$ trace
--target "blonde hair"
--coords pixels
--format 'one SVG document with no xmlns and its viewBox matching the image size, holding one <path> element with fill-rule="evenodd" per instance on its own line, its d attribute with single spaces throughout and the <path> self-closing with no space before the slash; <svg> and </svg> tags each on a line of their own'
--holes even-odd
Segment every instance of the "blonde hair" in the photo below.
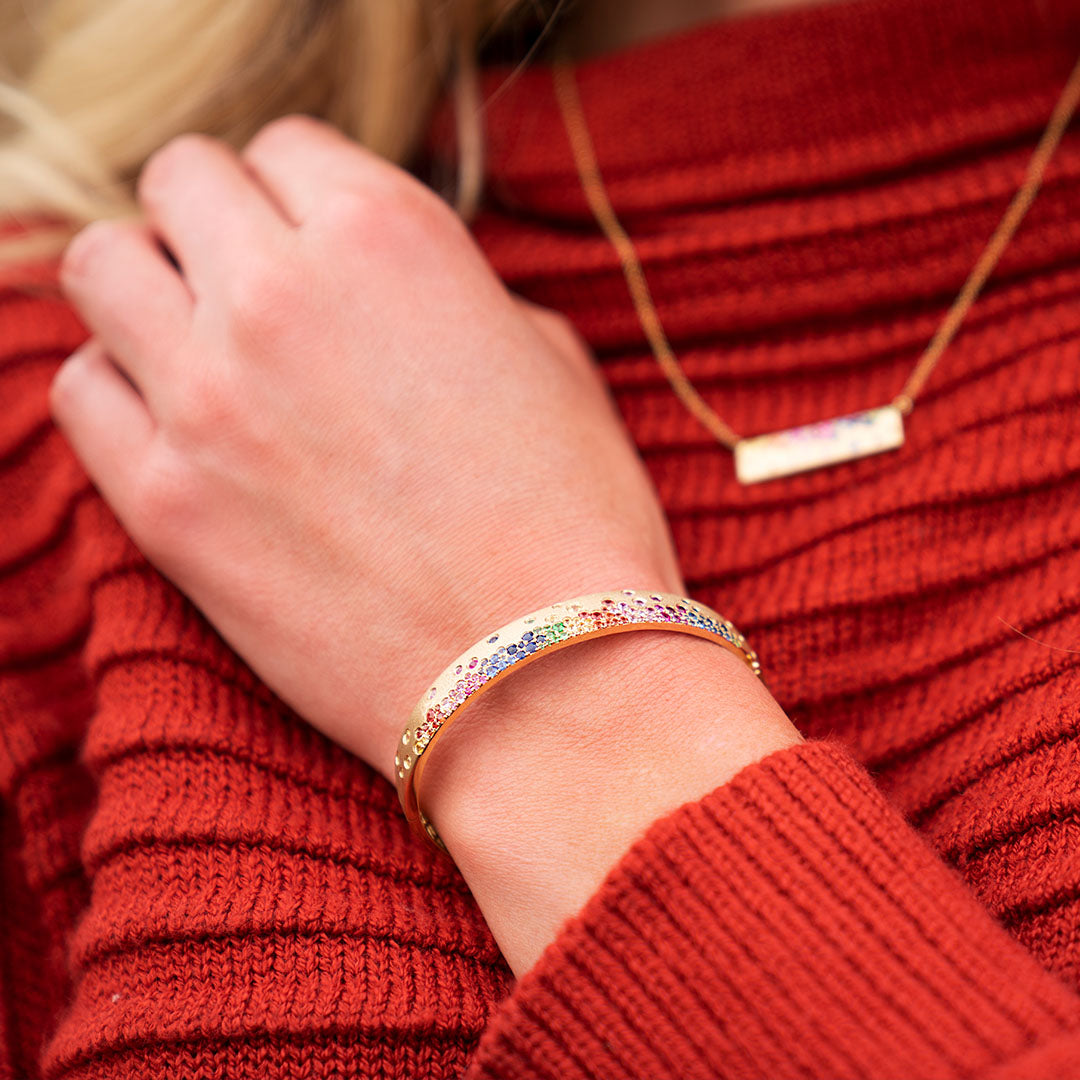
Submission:
<svg viewBox="0 0 1080 1080">
<path fill-rule="evenodd" d="M 24 260 L 55 257 L 79 228 L 98 218 L 139 217 L 133 186 L 149 154 L 184 130 L 215 135 L 238 149 L 273 117 L 296 111 L 318 116 L 391 160 L 407 166 L 417 150 L 432 106 L 442 88 L 453 85 L 459 153 L 455 206 L 466 220 L 473 214 L 482 186 L 482 145 L 475 59 L 480 39 L 528 6 L 525 0 L 153 0 L 0 0 L 0 215 L 35 227 L 0 240 L 0 271 Z M 531 14 L 539 18 L 542 5 L 532 0 Z"/>
</svg>

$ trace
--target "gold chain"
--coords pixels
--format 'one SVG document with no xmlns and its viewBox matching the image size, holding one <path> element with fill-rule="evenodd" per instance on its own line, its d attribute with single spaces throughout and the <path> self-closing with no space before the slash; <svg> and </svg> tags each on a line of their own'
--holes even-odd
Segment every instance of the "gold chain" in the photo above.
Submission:
<svg viewBox="0 0 1080 1080">
<path fill-rule="evenodd" d="M 665 335 L 632 241 L 617 219 L 606 192 L 593 149 L 571 64 L 561 57 L 552 65 L 555 91 L 586 198 L 600 226 L 616 251 L 643 329 L 664 374 L 683 404 L 725 446 L 732 450 L 741 438 L 701 397 L 680 366 Z M 911 412 L 917 397 L 1014 234 L 1038 190 L 1046 168 L 1080 101 L 1080 63 L 1078 59 L 1028 164 L 1025 178 L 953 303 L 892 404 L 905 415 Z"/>
</svg>

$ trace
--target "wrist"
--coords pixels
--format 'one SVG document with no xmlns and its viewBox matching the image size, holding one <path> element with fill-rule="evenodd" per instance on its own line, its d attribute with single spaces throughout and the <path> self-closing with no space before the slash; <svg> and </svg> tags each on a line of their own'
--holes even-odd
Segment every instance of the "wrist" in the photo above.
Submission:
<svg viewBox="0 0 1080 1080">
<path fill-rule="evenodd" d="M 677 632 L 643 631 L 593 639 L 539 660 L 492 689 L 446 732 L 427 765 L 422 792 L 423 806 L 468 882 L 511 967 L 519 972 L 530 966 L 564 919 L 578 911 L 620 857 L 654 820 L 726 782 L 741 768 L 777 749 L 803 741 L 782 710 L 741 658 L 718 644 Z"/>
<path fill-rule="evenodd" d="M 502 579 L 493 569 L 488 576 L 473 572 L 466 576 L 467 583 L 450 602 L 444 602 L 413 618 L 413 636 L 407 643 L 409 663 L 391 669 L 377 686 L 376 715 L 387 718 L 382 728 L 382 751 L 372 756 L 374 765 L 394 784 L 396 779 L 395 755 L 399 753 L 404 724 L 438 675 L 474 642 L 479 648 L 493 632 L 515 619 L 566 598 L 630 587 L 646 592 L 685 594 L 685 586 L 676 568 L 666 567 L 663 560 L 589 557 L 564 553 L 560 559 L 547 553 L 541 558 L 528 555 L 521 573 L 508 573 L 504 565 Z M 338 741 L 359 754 L 355 739 L 347 731 Z M 483 702 L 478 701 L 469 705 L 469 724 L 476 714 Z M 440 740 L 440 757 L 443 743 L 459 725 L 455 723 Z M 507 682 L 517 682 L 523 672 L 515 672 Z M 551 662 L 549 656 L 531 667 Z M 485 698 L 498 688 L 485 689 Z"/>
</svg>

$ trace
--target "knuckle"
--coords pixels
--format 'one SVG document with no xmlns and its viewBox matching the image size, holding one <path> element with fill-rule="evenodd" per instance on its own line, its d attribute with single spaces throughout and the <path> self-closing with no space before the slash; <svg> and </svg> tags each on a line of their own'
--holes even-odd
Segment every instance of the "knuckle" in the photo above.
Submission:
<svg viewBox="0 0 1080 1080">
<path fill-rule="evenodd" d="M 140 200 L 151 200 L 175 178 L 189 167 L 189 163 L 205 152 L 210 145 L 215 142 L 212 136 L 197 132 L 186 132 L 174 137 L 151 153 L 144 163 L 136 184 L 137 196 Z"/>
<path fill-rule="evenodd" d="M 410 177 L 402 177 L 396 186 L 396 197 L 390 202 L 403 224 L 410 224 L 424 235 L 444 236 L 462 225 L 460 219 L 445 200 L 428 187 Z"/>
<path fill-rule="evenodd" d="M 362 240 L 367 245 L 389 244 L 396 248 L 404 241 L 415 241 L 427 244 L 443 242 L 463 226 L 455 213 L 441 197 L 417 181 L 393 174 L 384 174 L 363 188 L 340 190 L 328 198 L 324 208 L 325 219 L 333 230 Z"/>
<path fill-rule="evenodd" d="M 414 225 L 426 237 L 437 238 L 444 242 L 458 242 L 465 240 L 471 241 L 466 226 L 456 211 L 442 198 L 433 191 L 421 185 L 417 185 L 411 208 L 411 218 Z"/>
<path fill-rule="evenodd" d="M 59 269 L 61 278 L 67 280 L 87 276 L 102 257 L 113 247 L 119 231 L 118 223 L 105 219 L 100 219 L 85 226 L 69 241 L 62 254 Z"/>
<path fill-rule="evenodd" d="M 320 131 L 327 126 L 325 122 L 307 114 L 301 113 L 290 113 L 275 117 L 262 126 L 250 140 L 245 152 L 261 150 L 265 146 L 274 144 L 280 140 L 283 145 L 290 144 L 310 133 Z"/>
<path fill-rule="evenodd" d="M 237 273 L 226 287 L 226 307 L 232 327 L 244 334 L 262 338 L 279 330 L 298 303 L 296 274 L 285 260 L 268 255 L 251 253 L 242 272 Z"/>
<path fill-rule="evenodd" d="M 324 204 L 322 216 L 332 231 L 340 235 L 368 238 L 379 230 L 387 217 L 395 213 L 391 201 L 374 192 L 351 189 L 340 189 L 328 195 Z"/>
<path fill-rule="evenodd" d="M 189 375 L 176 389 L 170 417 L 172 430 L 187 442 L 205 444 L 209 439 L 218 440 L 229 435 L 237 424 L 240 397 L 233 380 L 225 370 L 204 370 Z"/>
<path fill-rule="evenodd" d="M 160 448 L 143 463 L 133 485 L 129 525 L 140 546 L 152 561 L 157 561 L 173 545 L 190 532 L 201 499 L 196 475 L 181 456 L 165 448 Z"/>
<path fill-rule="evenodd" d="M 48 388 L 48 401 L 51 414 L 55 420 L 63 420 L 77 407 L 80 388 L 85 378 L 88 367 L 88 358 L 93 345 L 92 338 L 68 356 L 55 372 Z"/>
</svg>

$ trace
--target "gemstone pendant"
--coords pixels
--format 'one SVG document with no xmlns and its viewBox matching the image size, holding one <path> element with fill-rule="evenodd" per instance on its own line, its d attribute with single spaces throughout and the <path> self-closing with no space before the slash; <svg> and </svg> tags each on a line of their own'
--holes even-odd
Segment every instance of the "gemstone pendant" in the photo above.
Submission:
<svg viewBox="0 0 1080 1080">
<path fill-rule="evenodd" d="M 816 423 L 742 439 L 734 447 L 736 477 L 742 484 L 751 484 L 868 456 L 900 447 L 904 442 L 903 418 L 899 408 L 891 404 Z"/>
</svg>

